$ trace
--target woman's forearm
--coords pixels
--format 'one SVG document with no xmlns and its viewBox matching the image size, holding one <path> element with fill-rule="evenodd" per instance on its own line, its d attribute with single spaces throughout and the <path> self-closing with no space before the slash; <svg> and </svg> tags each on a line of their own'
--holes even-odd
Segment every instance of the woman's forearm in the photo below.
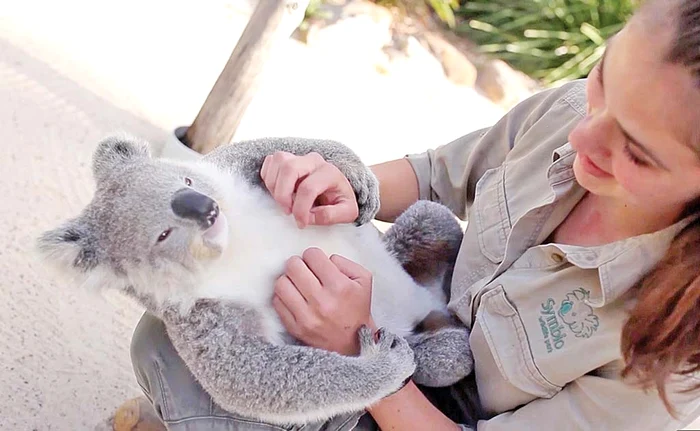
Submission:
<svg viewBox="0 0 700 431">
<path fill-rule="evenodd" d="M 397 392 L 383 399 L 367 410 L 377 423 L 382 431 L 417 429 L 429 429 L 433 431 L 440 431 L 445 430 L 454 431 L 462 429 L 453 422 L 435 407 L 430 402 L 417 387 L 414 383 L 409 382 L 406 386 Z"/>
<path fill-rule="evenodd" d="M 380 192 L 381 206 L 376 218 L 382 221 L 393 222 L 405 209 L 418 200 L 419 196 L 418 181 L 410 162 L 406 159 L 395 160 L 371 166 L 371 169 L 379 181 L 380 187 Z"/>
</svg>

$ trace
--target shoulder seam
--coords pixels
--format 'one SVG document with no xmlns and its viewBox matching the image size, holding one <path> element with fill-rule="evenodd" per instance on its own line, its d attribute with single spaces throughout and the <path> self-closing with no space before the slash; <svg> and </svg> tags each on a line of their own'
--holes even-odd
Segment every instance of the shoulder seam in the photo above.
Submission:
<svg viewBox="0 0 700 431">
<path fill-rule="evenodd" d="M 586 112 L 585 87 L 585 81 L 581 81 L 573 84 L 572 87 L 562 98 L 563 101 L 569 104 L 579 116 L 584 117 L 586 116 Z"/>
</svg>

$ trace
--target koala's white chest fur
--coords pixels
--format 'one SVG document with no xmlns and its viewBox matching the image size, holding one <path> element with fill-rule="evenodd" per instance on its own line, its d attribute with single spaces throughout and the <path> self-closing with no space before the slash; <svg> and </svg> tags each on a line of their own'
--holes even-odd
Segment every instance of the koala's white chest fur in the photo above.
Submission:
<svg viewBox="0 0 700 431">
<path fill-rule="evenodd" d="M 218 203 L 228 222 L 228 242 L 222 255 L 205 270 L 195 293 L 199 297 L 227 299 L 253 307 L 263 314 L 268 339 L 273 342 L 282 342 L 283 327 L 271 304 L 275 281 L 284 271 L 285 262 L 292 256 L 300 255 L 309 247 L 318 247 L 328 255 L 339 254 L 363 266 L 373 274 L 372 315 L 378 326 L 385 327 L 399 336 L 407 335 L 432 310 L 441 309 L 445 306 L 425 288 L 419 285 L 402 269 L 400 265 L 386 250 L 377 230 L 370 224 L 359 227 L 350 224 L 320 227 L 314 226 L 299 230 L 292 215 L 286 215 L 279 206 L 267 193 L 229 175 L 220 175 L 218 181 L 228 194 Z"/>
</svg>

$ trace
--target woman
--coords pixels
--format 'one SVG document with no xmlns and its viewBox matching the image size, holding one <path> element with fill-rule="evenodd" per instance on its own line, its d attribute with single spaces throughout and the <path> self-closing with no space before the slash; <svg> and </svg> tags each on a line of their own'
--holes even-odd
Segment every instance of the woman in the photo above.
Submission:
<svg viewBox="0 0 700 431">
<path fill-rule="evenodd" d="M 447 396 L 427 398 L 412 382 L 375 405 L 361 419 L 358 414 L 303 428 L 307 430 L 371 429 L 374 420 L 382 429 L 681 429 L 700 414 L 700 397 L 688 391 L 698 385 L 694 375 L 700 365 L 700 319 L 694 308 L 700 293 L 700 223 L 696 220 L 700 204 L 700 0 L 654 0 L 645 5 L 610 43 L 603 59 L 586 80 L 541 93 L 521 103 L 492 128 L 472 133 L 440 148 L 372 167 L 381 184 L 380 220 L 392 220 L 418 198 L 441 201 L 469 223 L 453 277 L 450 307 L 472 331 L 471 341 L 475 362 L 474 380 L 483 410 L 478 418 L 470 417 L 469 381 L 451 388 Z M 277 283 L 273 302 L 288 331 L 309 345 L 352 355 L 357 347 L 355 331 L 361 324 L 372 324 L 368 307 L 371 285 L 345 277 L 336 264 L 349 265 L 309 249 Z M 281 429 L 231 416 L 219 410 L 196 386 L 173 351 L 158 322 L 144 318 L 134 337 L 133 356 L 138 379 L 171 429 Z M 326 163 L 279 153 L 267 159 L 260 174 L 276 200 L 295 215 L 300 225 L 352 222 L 359 211 L 346 178 Z M 337 303 L 332 287 L 339 283 L 355 283 L 354 293 L 325 318 L 318 304 Z"/>
</svg>

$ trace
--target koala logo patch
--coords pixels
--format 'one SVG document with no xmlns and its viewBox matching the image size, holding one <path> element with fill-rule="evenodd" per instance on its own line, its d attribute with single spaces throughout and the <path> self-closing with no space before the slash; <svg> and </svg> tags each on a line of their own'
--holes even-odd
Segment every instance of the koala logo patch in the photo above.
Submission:
<svg viewBox="0 0 700 431">
<path fill-rule="evenodd" d="M 593 309 L 586 301 L 590 297 L 590 292 L 582 288 L 578 288 L 573 291 L 569 292 L 557 309 L 555 300 L 551 298 L 541 305 L 539 321 L 545 344 L 548 353 L 563 348 L 567 334 L 566 327 L 576 338 L 590 338 L 597 330 L 600 324 L 598 316 L 594 314 Z"/>
<path fill-rule="evenodd" d="M 589 297 L 589 292 L 582 288 L 579 288 L 567 294 L 565 300 L 561 303 L 558 314 L 567 326 L 569 327 L 576 337 L 583 338 L 590 338 L 599 326 L 599 318 L 593 312 L 592 307 L 585 302 Z"/>
</svg>

